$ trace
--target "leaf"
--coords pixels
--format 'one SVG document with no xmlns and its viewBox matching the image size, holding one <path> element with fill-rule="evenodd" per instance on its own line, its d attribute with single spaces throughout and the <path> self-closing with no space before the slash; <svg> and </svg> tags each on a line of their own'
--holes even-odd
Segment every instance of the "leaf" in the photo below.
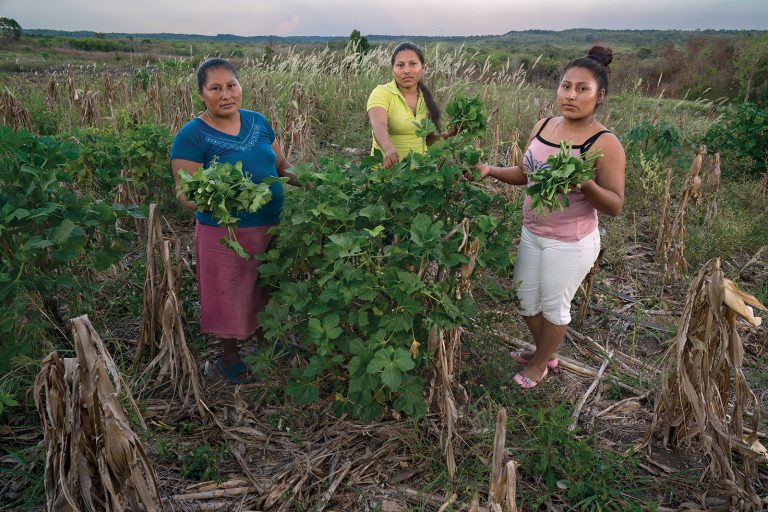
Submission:
<svg viewBox="0 0 768 512">
<path fill-rule="evenodd" d="M 326 363 L 324 358 L 319 356 L 315 353 L 310 359 L 306 367 L 304 368 L 303 375 L 307 377 L 314 377 L 322 373 L 326 368 Z"/>
<path fill-rule="evenodd" d="M 324 330 L 322 324 L 320 320 L 316 318 L 311 318 L 308 323 L 308 336 L 311 341 L 319 341 L 323 339 Z"/>
<path fill-rule="evenodd" d="M 380 372 L 384 367 L 388 365 L 392 362 L 389 355 L 389 350 L 386 348 L 380 348 L 374 355 L 367 367 L 367 373 L 372 374 L 376 374 Z"/>
<path fill-rule="evenodd" d="M 397 348 L 395 352 L 394 362 L 400 370 L 405 372 L 410 370 L 415 367 L 415 363 L 409 351 L 401 348 Z"/>
<path fill-rule="evenodd" d="M 247 252 L 237 240 L 228 238 L 221 238 L 219 241 L 221 244 L 235 251 L 238 255 L 244 259 L 248 260 L 249 256 Z"/>
<path fill-rule="evenodd" d="M 53 242 L 57 244 L 63 244 L 69 237 L 72 232 L 76 226 L 72 221 L 68 219 L 64 219 L 59 225 L 54 232 L 52 236 Z"/>
<path fill-rule="evenodd" d="M 423 417 L 427 412 L 427 405 L 423 395 L 423 383 L 421 379 L 415 376 L 407 376 L 404 380 L 399 389 L 399 396 L 394 400 L 393 405 L 395 409 L 411 416 L 417 419 Z"/>
<path fill-rule="evenodd" d="M 391 362 L 383 368 L 381 375 L 381 380 L 389 389 L 394 391 L 399 389 L 402 382 L 402 373 L 395 363 Z"/>
<path fill-rule="evenodd" d="M 35 236 L 26 241 L 22 247 L 22 251 L 27 251 L 31 249 L 43 249 L 55 245 L 54 241 L 42 239 L 41 237 Z"/>
<path fill-rule="evenodd" d="M 314 382 L 307 380 L 295 380 L 291 379 L 286 388 L 286 392 L 295 399 L 298 405 L 306 405 L 316 400 L 319 396 L 319 387 Z"/>
</svg>

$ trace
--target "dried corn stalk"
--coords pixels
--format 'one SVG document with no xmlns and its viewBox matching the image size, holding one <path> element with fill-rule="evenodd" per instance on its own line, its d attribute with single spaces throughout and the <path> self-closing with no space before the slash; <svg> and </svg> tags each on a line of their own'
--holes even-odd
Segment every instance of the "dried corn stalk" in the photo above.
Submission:
<svg viewBox="0 0 768 512">
<path fill-rule="evenodd" d="M 66 70 L 66 82 L 69 93 L 69 98 L 71 102 L 77 100 L 78 96 L 77 88 L 74 80 L 72 64 L 68 64 Z"/>
<path fill-rule="evenodd" d="M 113 103 L 116 99 L 116 90 L 115 86 L 114 81 L 110 73 L 106 73 L 104 77 L 103 86 L 103 93 L 104 97 L 108 103 Z"/>
<path fill-rule="evenodd" d="M 659 218 L 659 225 L 656 249 L 656 259 L 660 261 L 664 260 L 664 250 L 668 243 L 668 239 L 670 235 L 671 227 L 668 213 L 671 200 L 671 192 L 670 194 L 672 169 L 667 167 L 667 171 L 665 183 L 665 190 Z"/>
<path fill-rule="evenodd" d="M 56 73 L 53 73 L 50 77 L 47 86 L 46 90 L 45 103 L 47 109 L 53 111 L 57 106 L 59 98 L 58 89 L 58 84 L 56 80 Z"/>
<path fill-rule="evenodd" d="M 720 153 L 715 153 L 713 161 L 713 167 L 707 178 L 707 194 L 711 195 L 710 201 L 705 218 L 705 225 L 711 226 L 717 216 L 718 211 L 717 200 L 717 193 L 720 183 L 721 172 Z"/>
<path fill-rule="evenodd" d="M 583 325 L 590 301 L 594 278 L 600 269 L 600 265 L 605 249 L 602 247 L 592 267 L 585 277 L 581 284 L 581 287 L 584 293 L 583 301 L 579 305 L 579 309 L 575 324 L 579 326 Z"/>
<path fill-rule="evenodd" d="M 98 92 L 97 90 L 87 90 L 84 94 L 81 101 L 82 123 L 87 126 L 96 126 L 98 119 L 98 104 L 97 100 Z"/>
<path fill-rule="evenodd" d="M 3 124 L 10 127 L 15 131 L 22 129 L 32 131 L 32 123 L 28 112 L 24 106 L 8 88 L 4 86 L 0 99 L 0 118 Z"/>
<path fill-rule="evenodd" d="M 154 111 L 155 121 L 158 125 L 164 123 L 164 112 L 161 89 L 160 74 L 156 73 L 151 75 L 147 88 L 146 103 Z"/>
<path fill-rule="evenodd" d="M 512 134 L 512 140 L 510 148 L 510 155 L 508 165 L 511 166 L 522 166 L 524 162 L 524 156 L 521 149 L 520 142 L 520 133 L 519 129 L 515 128 Z"/>
<path fill-rule="evenodd" d="M 207 410 L 203 401 L 203 387 L 199 377 L 196 361 L 186 342 L 183 319 L 178 297 L 181 285 L 181 262 L 179 241 L 175 241 L 175 264 L 171 260 L 171 242 L 164 239 L 156 206 L 152 204 L 150 208 L 148 227 L 147 258 L 141 328 L 134 366 L 141 365 L 144 351 L 148 348 L 154 356 L 139 375 L 139 379 L 154 390 L 168 390 L 174 396 L 182 399 L 185 408 L 192 398 L 200 415 L 206 418 Z"/>
<path fill-rule="evenodd" d="M 445 451 L 446 463 L 450 478 L 454 477 L 456 470 L 454 443 L 458 420 L 460 415 L 456 397 L 457 393 L 466 401 L 466 391 L 460 383 L 459 375 L 461 352 L 462 327 L 456 327 L 448 330 L 440 329 L 429 331 L 428 347 L 433 355 L 431 378 L 427 401 L 430 408 L 438 414 L 440 424 L 437 428 L 441 445 Z M 465 219 L 445 237 L 450 238 L 456 232 L 463 233 L 463 241 L 459 248 L 470 260 L 462 265 L 455 295 L 460 299 L 465 293 L 470 293 L 470 277 L 475 267 L 477 254 L 479 250 L 479 238 L 469 243 L 469 220 Z"/>
<path fill-rule="evenodd" d="M 285 113 L 284 118 L 281 123 L 275 105 L 272 106 L 273 118 L 276 122 L 276 128 L 279 140 L 283 141 L 284 146 L 283 151 L 288 160 L 297 160 L 302 161 L 307 160 L 310 141 L 312 136 L 311 132 L 313 111 L 317 103 L 317 97 L 306 93 L 297 81 L 291 88 L 291 95 Z"/>
<path fill-rule="evenodd" d="M 173 133 L 177 132 L 184 124 L 195 116 L 192 98 L 192 91 L 189 84 L 189 79 L 185 77 L 177 81 L 174 91 L 169 100 L 169 111 L 173 112 L 170 122 L 170 128 Z"/>
<path fill-rule="evenodd" d="M 488 126 L 493 125 L 493 142 L 490 150 L 485 157 L 490 161 L 498 161 L 500 157 L 501 139 L 501 130 L 499 108 L 497 107 L 492 111 L 488 117 Z"/>
<path fill-rule="evenodd" d="M 757 186 L 756 190 L 759 195 L 766 195 L 766 191 L 768 190 L 768 171 L 767 171 L 763 173 L 763 174 L 760 181 Z"/>
<path fill-rule="evenodd" d="M 121 169 L 120 176 L 125 179 L 117 186 L 116 193 L 115 203 L 128 206 L 141 204 L 141 201 L 129 169 Z M 116 224 L 117 228 L 125 229 L 124 223 L 132 221 L 134 225 L 134 233 L 139 236 L 144 235 L 146 228 L 146 222 L 142 219 L 135 218 L 130 220 L 126 219 L 117 219 Z"/>
<path fill-rule="evenodd" d="M 46 452 L 46 463 L 44 480 L 48 511 L 106 510 L 113 511 L 162 510 L 155 472 L 120 403 L 121 391 L 127 397 L 139 419 L 140 415 L 118 370 L 86 315 L 72 320 L 76 358 L 60 359 L 54 351 L 43 362 L 34 386 L 35 401 L 40 418 Z"/>
<path fill-rule="evenodd" d="M 757 475 L 756 466 L 758 444 L 756 435 L 760 412 L 759 403 L 744 377 L 742 369 L 744 349 L 736 329 L 737 314 L 757 327 L 761 319 L 754 317 L 752 307 L 766 309 L 756 298 L 741 291 L 723 275 L 718 260 L 713 260 L 703 268 L 689 289 L 673 346 L 666 359 L 661 389 L 657 397 L 654 416 L 646 434 L 645 444 L 660 428 L 665 446 L 671 440 L 675 445 L 703 449 L 711 461 L 706 473 L 715 484 L 717 489 L 731 500 L 731 506 L 743 510 L 760 510 L 760 500 L 752 486 Z M 731 457 L 734 450 L 741 455 L 744 470 L 742 474 Z M 746 434 L 743 423 L 746 412 L 752 412 L 750 434 Z"/>
<path fill-rule="evenodd" d="M 685 244 L 685 218 L 689 200 L 694 202 L 698 199 L 701 186 L 701 177 L 699 176 L 704 156 L 706 152 L 706 146 L 701 145 L 685 179 L 681 196 L 675 217 L 669 230 L 663 233 L 663 238 L 660 242 L 660 250 L 664 263 L 665 270 L 670 266 L 675 270 L 679 269 L 684 273 L 688 273 L 688 264 L 684 256 Z"/>
</svg>

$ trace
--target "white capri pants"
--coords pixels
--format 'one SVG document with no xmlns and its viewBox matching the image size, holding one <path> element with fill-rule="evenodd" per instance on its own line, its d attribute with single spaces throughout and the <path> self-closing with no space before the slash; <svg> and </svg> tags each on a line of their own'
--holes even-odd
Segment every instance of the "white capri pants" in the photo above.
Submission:
<svg viewBox="0 0 768 512">
<path fill-rule="evenodd" d="M 566 325 L 571 321 L 570 304 L 580 284 L 595 262 L 600 250 L 600 236 L 598 228 L 578 242 L 566 242 L 538 236 L 523 227 L 514 270 L 514 280 L 518 285 L 517 294 L 521 304 L 520 313 L 524 316 L 534 316 L 541 312 L 546 320 L 556 325 Z"/>
</svg>

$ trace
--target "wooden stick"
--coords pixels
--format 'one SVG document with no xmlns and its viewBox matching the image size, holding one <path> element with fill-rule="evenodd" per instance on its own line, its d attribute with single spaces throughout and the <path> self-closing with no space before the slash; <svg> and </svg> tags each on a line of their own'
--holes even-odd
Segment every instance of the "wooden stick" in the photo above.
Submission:
<svg viewBox="0 0 768 512">
<path fill-rule="evenodd" d="M 637 402 L 646 397 L 643 396 L 639 397 L 631 397 L 618 401 L 599 412 L 594 417 L 600 417 L 612 411 L 626 403 L 632 401 L 637 401 Z"/>
<path fill-rule="evenodd" d="M 498 486 L 499 481 L 502 473 L 505 444 L 507 417 L 507 412 L 502 406 L 497 413 L 492 464 L 492 468 L 489 485 L 488 502 L 500 503 L 502 498 L 502 493 Z"/>
<path fill-rule="evenodd" d="M 517 512 L 516 499 L 516 490 L 517 476 L 516 471 L 518 464 L 516 461 L 511 460 L 507 462 L 505 469 L 506 475 L 506 500 L 508 512 Z"/>
<path fill-rule="evenodd" d="M 232 503 L 227 501 L 215 501 L 213 502 L 208 502 L 187 504 L 184 509 L 197 512 L 201 512 L 220 511 L 227 510 L 231 507 Z"/>
<path fill-rule="evenodd" d="M 184 494 L 178 495 L 174 495 L 173 498 L 180 501 L 201 500 L 207 499 L 238 496 L 250 492 L 256 492 L 256 489 L 250 485 L 235 488 L 221 489 L 215 489 L 206 491 Z"/>
<path fill-rule="evenodd" d="M 343 468 L 339 472 L 338 476 L 337 476 L 323 495 L 315 510 L 319 512 L 323 511 L 331 499 L 336 490 L 341 483 L 349 472 L 353 463 L 347 462 Z"/>
<path fill-rule="evenodd" d="M 568 427 L 567 431 L 570 432 L 576 428 L 580 413 L 588 398 L 596 388 L 605 371 L 608 364 L 613 356 L 612 350 L 604 360 L 594 380 L 577 405 L 572 415 L 573 421 Z"/>
<path fill-rule="evenodd" d="M 442 504 L 440 508 L 439 507 L 438 512 L 443 512 L 448 508 L 457 500 L 458 496 L 455 492 L 450 497 L 446 502 Z"/>
<path fill-rule="evenodd" d="M 756 253 L 745 265 L 741 267 L 737 274 L 737 275 L 742 273 L 745 269 L 754 263 L 758 260 L 761 254 L 768 246 L 764 245 L 763 245 Z"/>
<path fill-rule="evenodd" d="M 220 489 L 225 489 L 248 486 L 250 485 L 250 481 L 243 479 L 231 479 L 231 480 L 219 483 L 215 482 L 202 482 L 188 486 L 186 490 L 192 492 L 199 492 Z"/>
</svg>

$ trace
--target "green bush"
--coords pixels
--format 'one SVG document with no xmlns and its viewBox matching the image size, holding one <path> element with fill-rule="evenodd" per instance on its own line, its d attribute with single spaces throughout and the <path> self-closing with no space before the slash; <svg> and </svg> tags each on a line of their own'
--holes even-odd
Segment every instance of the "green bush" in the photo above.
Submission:
<svg viewBox="0 0 768 512">
<path fill-rule="evenodd" d="M 458 137 L 433 144 L 425 155 L 409 155 L 399 164 L 385 170 L 374 157 L 366 157 L 359 165 L 333 160 L 322 160 L 318 169 L 299 169 L 299 179 L 306 187 L 288 191 L 282 222 L 275 228 L 276 244 L 267 254 L 259 272 L 276 290 L 260 321 L 267 337 L 282 339 L 290 333 L 301 339 L 310 354 L 307 366 L 292 369 L 287 391 L 302 405 L 317 399 L 322 392 L 334 397 L 334 411 L 373 421 L 387 405 L 417 418 L 426 412 L 423 375 L 418 370 L 431 359 L 427 344 L 429 330 L 466 325 L 476 309 L 470 293 L 456 299 L 457 275 L 461 266 L 469 260 L 462 249 L 464 243 L 479 242 L 478 265 L 505 274 L 512 267 L 510 219 L 518 209 L 462 177 L 475 168 L 458 157 L 468 138 Z M 468 239 L 453 228 L 467 219 Z"/>
<path fill-rule="evenodd" d="M 628 161 L 636 167 L 641 166 L 641 154 L 647 162 L 654 159 L 661 163 L 669 159 L 677 166 L 686 167 L 690 161 L 690 155 L 688 151 L 692 145 L 686 134 L 672 124 L 662 120 L 655 123 L 643 120 L 625 133 L 622 137 L 622 141 L 625 145 Z"/>
<path fill-rule="evenodd" d="M 95 288 L 90 276 L 94 270 L 104 270 L 120 259 L 127 236 L 116 228 L 117 219 L 131 214 L 143 216 L 137 209 L 114 205 L 81 193 L 73 183 L 72 169 L 76 168 L 80 149 L 70 142 L 61 142 L 49 137 L 38 137 L 26 131 L 13 132 L 10 128 L 0 126 L 0 236 L 0 246 L 4 255 L 0 265 L 0 303 L 7 311 L 24 311 L 30 297 L 39 297 L 51 318 L 58 318 L 57 298 L 64 293 L 69 301 L 90 303 Z M 27 348 L 23 342 L 23 334 L 35 321 L 34 308 L 19 316 L 6 316 L 0 324 L 0 351 L 3 355 L 0 365 L 5 368 L 13 355 Z"/>
<path fill-rule="evenodd" d="M 768 170 L 768 108 L 762 108 L 753 103 L 744 103 L 733 108 L 728 109 L 720 122 L 713 124 L 707 132 L 704 141 L 710 152 L 720 152 L 723 159 L 723 177 L 738 175 L 742 174 L 753 177 L 757 177 Z"/>
</svg>

